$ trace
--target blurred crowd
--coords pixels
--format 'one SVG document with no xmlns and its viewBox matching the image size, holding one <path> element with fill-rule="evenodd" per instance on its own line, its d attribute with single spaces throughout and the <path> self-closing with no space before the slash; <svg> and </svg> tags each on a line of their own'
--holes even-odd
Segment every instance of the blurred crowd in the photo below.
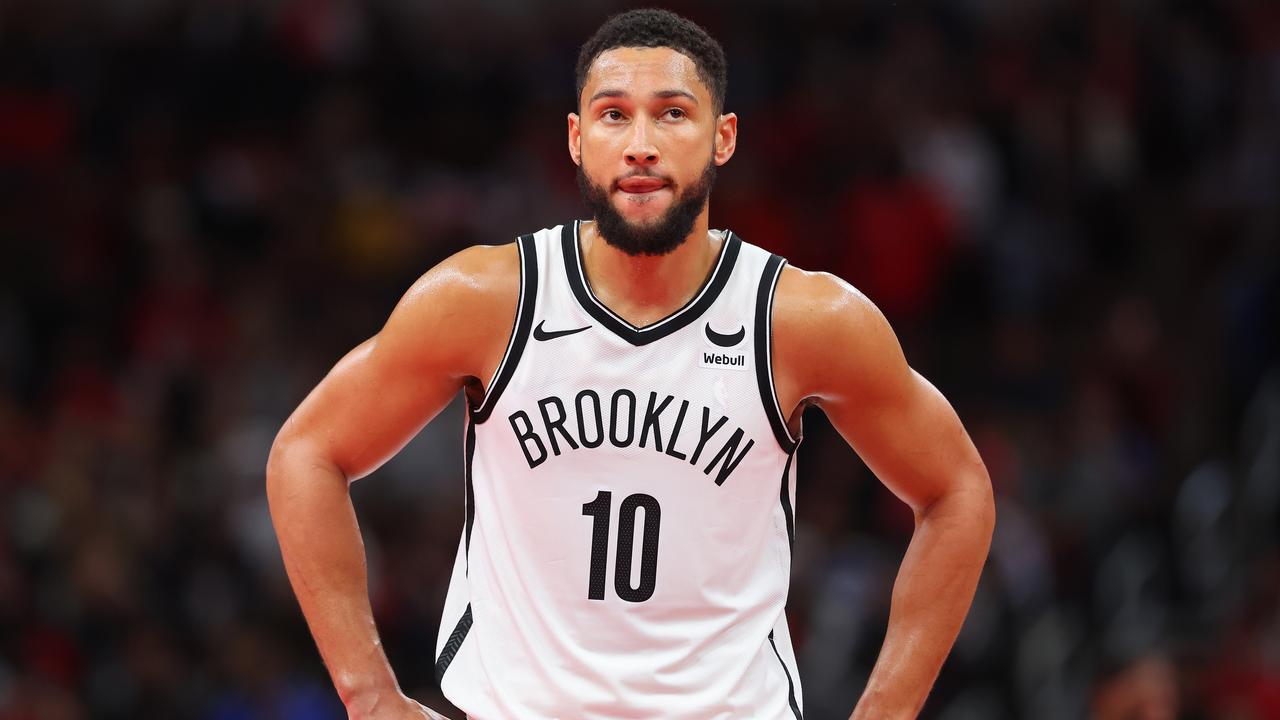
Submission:
<svg viewBox="0 0 1280 720">
<path fill-rule="evenodd" d="M 1280 5 L 1258 0 L 960 0 L 945 2 L 675 0 L 665 5 L 701 23 L 727 48 L 730 109 L 741 117 L 738 153 L 718 177 L 710 219 L 806 268 L 833 271 L 863 289 L 895 323 L 910 362 L 951 399 L 982 453 L 996 486 L 999 518 L 992 553 L 970 615 L 924 713 L 925 718 L 1280 719 Z M 263 470 L 273 433 L 342 353 L 376 331 L 402 292 L 429 266 L 466 245 L 499 243 L 582 215 L 564 137 L 576 49 L 620 2 L 344 0 L 7 0 L 0 4 L 0 594 L 0 720 L 103 718 L 295 719 L 344 717 L 287 585 L 264 501 Z M 795 565 L 788 607 L 809 719 L 845 718 L 854 706 L 883 637 L 893 576 L 912 529 L 912 515 L 879 484 L 817 412 L 810 412 L 800 456 Z M 370 557 L 372 596 L 388 650 L 406 691 L 445 709 L 433 677 L 436 628 L 463 520 L 460 405 L 453 405 L 385 468 L 352 486 Z"/>
</svg>

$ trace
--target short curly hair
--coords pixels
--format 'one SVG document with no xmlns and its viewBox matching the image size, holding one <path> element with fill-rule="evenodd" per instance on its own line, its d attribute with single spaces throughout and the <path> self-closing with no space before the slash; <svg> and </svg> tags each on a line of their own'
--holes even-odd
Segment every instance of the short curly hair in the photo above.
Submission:
<svg viewBox="0 0 1280 720">
<path fill-rule="evenodd" d="M 576 66 L 576 99 L 580 103 L 588 72 L 592 64 L 601 53 L 615 48 L 628 47 L 667 47 L 686 55 L 694 62 L 699 76 L 711 92 L 717 113 L 723 110 L 727 89 L 727 62 L 722 46 L 697 24 L 673 12 L 654 7 L 627 11 L 610 17 L 580 49 Z"/>
</svg>

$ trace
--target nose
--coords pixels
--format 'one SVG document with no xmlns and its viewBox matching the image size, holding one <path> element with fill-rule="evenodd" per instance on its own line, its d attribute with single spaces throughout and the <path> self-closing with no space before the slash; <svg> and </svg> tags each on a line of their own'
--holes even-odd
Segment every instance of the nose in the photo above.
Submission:
<svg viewBox="0 0 1280 720">
<path fill-rule="evenodd" d="M 642 167 L 654 165 L 659 161 L 659 151 L 650 138 L 646 122 L 640 121 L 633 124 L 634 129 L 625 151 L 626 161 L 629 166 L 637 166 Z"/>
</svg>

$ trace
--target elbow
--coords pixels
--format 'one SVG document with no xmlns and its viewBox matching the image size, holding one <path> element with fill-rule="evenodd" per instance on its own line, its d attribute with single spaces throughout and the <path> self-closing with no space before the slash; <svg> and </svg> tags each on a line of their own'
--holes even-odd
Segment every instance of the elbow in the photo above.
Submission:
<svg viewBox="0 0 1280 720">
<path fill-rule="evenodd" d="M 984 548 L 989 548 L 996 521 L 996 506 L 992 484 L 984 463 L 975 459 L 964 471 L 955 475 L 948 488 L 917 512 L 917 525 L 934 519 L 958 530 L 964 528 L 963 532 L 981 543 Z"/>
<path fill-rule="evenodd" d="M 265 464 L 265 481 L 269 492 L 273 485 L 277 485 L 284 473 L 285 458 L 288 451 L 288 443 L 278 434 L 272 444 Z"/>
<path fill-rule="evenodd" d="M 273 442 L 267 458 L 265 469 L 265 484 L 268 503 L 274 509 L 277 504 L 303 489 L 321 484 L 328 485 L 330 480 L 335 485 L 340 485 L 345 492 L 352 477 L 326 452 L 324 444 L 305 434 L 296 431 L 289 421 L 279 432 Z"/>
<path fill-rule="evenodd" d="M 300 439 L 293 425 L 293 419 L 291 416 L 281 427 L 273 440 L 267 459 L 265 469 L 265 478 L 269 490 L 274 485 L 278 485 L 287 474 L 286 467 L 289 463 L 290 456 L 294 454 Z"/>
<path fill-rule="evenodd" d="M 297 486 L 299 482 L 305 480 L 314 481 L 318 471 L 331 466 L 306 437 L 290 430 L 290 424 L 286 423 L 274 440 L 268 455 L 265 468 L 265 484 L 268 503 L 274 508 L 281 500 L 292 494 L 291 488 Z"/>
<path fill-rule="evenodd" d="M 985 521 L 985 534 L 989 544 L 995 529 L 997 514 L 996 506 L 992 486 L 988 477 L 986 481 L 986 498 L 984 507 L 985 511 L 984 515 Z"/>
<path fill-rule="evenodd" d="M 275 506 L 290 474 L 288 470 L 290 456 L 294 448 L 294 442 L 285 436 L 283 428 L 273 442 L 267 458 L 265 469 L 265 487 L 268 502 L 270 506 Z"/>
<path fill-rule="evenodd" d="M 990 541 L 993 535 L 996 521 L 996 506 L 993 487 L 987 470 L 984 463 L 980 460 L 976 460 L 974 470 L 966 485 L 970 490 L 971 502 L 973 506 L 971 511 L 978 521 L 983 539 L 989 548 Z"/>
</svg>

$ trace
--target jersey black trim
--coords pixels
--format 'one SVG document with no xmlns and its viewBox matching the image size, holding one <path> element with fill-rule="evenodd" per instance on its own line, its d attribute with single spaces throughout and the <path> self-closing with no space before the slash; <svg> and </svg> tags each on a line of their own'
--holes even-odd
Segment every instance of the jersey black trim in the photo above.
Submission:
<svg viewBox="0 0 1280 720">
<path fill-rule="evenodd" d="M 774 638 L 774 633 L 772 629 L 767 637 L 779 662 L 782 666 L 788 682 L 788 701 L 794 715 L 797 720 L 802 720 L 804 719 L 795 696 L 794 687 L 794 683 L 790 672 L 785 663 L 782 659 L 776 645 Z"/>
<path fill-rule="evenodd" d="M 455 657 L 473 624 L 472 606 L 469 602 L 463 614 L 452 632 L 435 664 L 435 677 L 438 684 L 442 682 L 445 673 Z"/>
<path fill-rule="evenodd" d="M 786 261 L 778 255 L 771 255 L 767 261 L 761 277 L 756 302 L 754 343 L 755 347 L 755 369 L 760 394 L 766 414 L 778 443 L 785 453 L 792 454 L 799 443 L 799 438 L 793 438 L 780 408 L 773 382 L 771 362 L 771 323 L 773 303 L 777 282 Z"/>
<path fill-rule="evenodd" d="M 475 514 L 475 508 L 473 478 L 473 461 L 476 445 L 476 438 L 475 423 L 468 418 L 465 422 L 466 426 L 464 444 L 464 492 L 465 514 L 464 535 L 464 555 L 466 572 L 469 576 L 469 548 Z"/>
<path fill-rule="evenodd" d="M 796 455 L 794 449 L 788 456 L 781 478 L 780 501 L 783 510 L 791 555 L 794 556 L 795 530 L 794 513 L 790 498 L 789 486 L 790 472 L 794 462 Z"/>
<path fill-rule="evenodd" d="M 581 306 L 603 326 L 633 345 L 642 346 L 665 337 L 692 323 L 710 307 L 728 282 L 740 251 L 741 240 L 731 232 L 727 232 L 714 269 L 696 294 L 682 307 L 661 320 L 642 327 L 636 327 L 610 310 L 593 295 L 586 280 L 579 239 L 579 220 L 571 224 L 566 223 L 562 229 L 562 252 L 570 288 Z"/>
<path fill-rule="evenodd" d="M 532 325 L 538 285 L 538 267 L 534 236 L 530 234 L 520 237 L 517 242 L 521 262 L 520 295 L 512 332 L 505 354 L 480 404 L 471 410 L 471 416 L 474 422 L 483 423 L 489 416 L 515 369 L 527 343 Z"/>
</svg>

